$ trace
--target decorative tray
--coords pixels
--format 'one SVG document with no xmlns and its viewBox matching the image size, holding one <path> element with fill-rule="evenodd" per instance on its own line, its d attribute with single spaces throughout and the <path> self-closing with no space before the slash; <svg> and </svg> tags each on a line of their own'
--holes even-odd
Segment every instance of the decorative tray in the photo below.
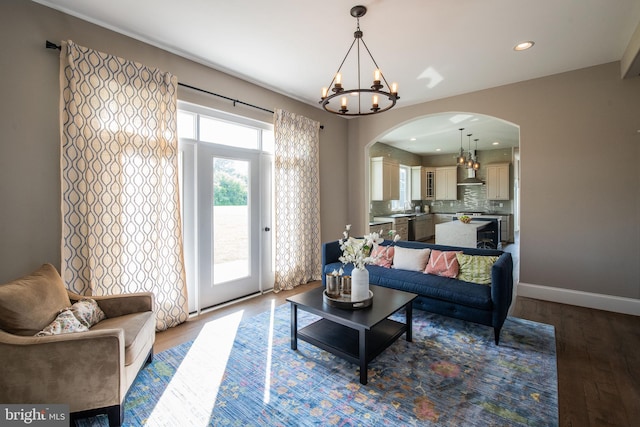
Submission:
<svg viewBox="0 0 640 427">
<path fill-rule="evenodd" d="M 342 296 L 337 298 L 329 297 L 324 289 L 323 294 L 323 299 L 325 303 L 329 305 L 337 308 L 355 310 L 364 308 L 368 307 L 372 305 L 373 296 L 373 292 L 369 289 L 369 297 L 364 300 L 360 301 L 351 301 L 350 296 Z"/>
</svg>

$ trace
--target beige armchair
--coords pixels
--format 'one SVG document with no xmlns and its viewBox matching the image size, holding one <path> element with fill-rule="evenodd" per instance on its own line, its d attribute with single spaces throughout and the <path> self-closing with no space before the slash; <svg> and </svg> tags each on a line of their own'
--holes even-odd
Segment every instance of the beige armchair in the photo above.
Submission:
<svg viewBox="0 0 640 427">
<path fill-rule="evenodd" d="M 92 326 L 88 331 L 46 336 L 33 336 L 50 324 L 60 311 L 84 297 L 66 290 L 58 272 L 52 265 L 46 264 L 32 274 L 0 286 L 0 376 L 2 383 L 0 390 L 0 402 L 22 404 L 69 404 L 72 420 L 106 412 L 111 426 L 119 426 L 124 418 L 123 402 L 127 392 L 143 365 L 152 360 L 155 335 L 155 317 L 153 311 L 153 293 L 145 293 L 111 296 L 92 296 L 107 318 Z"/>
</svg>

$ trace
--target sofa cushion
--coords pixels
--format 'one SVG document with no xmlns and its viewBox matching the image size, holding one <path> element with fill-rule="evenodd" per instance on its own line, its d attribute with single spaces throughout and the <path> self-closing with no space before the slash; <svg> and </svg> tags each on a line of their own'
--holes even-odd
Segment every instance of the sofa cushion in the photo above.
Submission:
<svg viewBox="0 0 640 427">
<path fill-rule="evenodd" d="M 366 266 L 370 274 L 370 283 L 417 294 L 422 296 L 485 310 L 491 310 L 493 306 L 490 287 L 451 278 L 427 274 L 420 272 L 404 270 L 388 269 L 376 266 Z"/>
<path fill-rule="evenodd" d="M 398 246 L 395 251 L 393 261 L 393 268 L 407 270 L 422 272 L 425 268 L 428 260 L 431 249 L 427 248 L 419 249 L 406 248 Z"/>
<path fill-rule="evenodd" d="M 459 280 L 463 280 L 469 282 L 487 285 L 491 285 L 491 269 L 494 263 L 498 260 L 498 256 L 489 256 L 467 255 L 460 253 L 456 255 L 460 266 L 458 277 Z"/>
<path fill-rule="evenodd" d="M 459 264 L 456 255 L 460 251 L 447 251 L 433 250 L 424 272 L 430 274 L 452 278 L 457 278 L 459 271 Z"/>
<path fill-rule="evenodd" d="M 0 329 L 16 335 L 32 336 L 42 330 L 56 318 L 60 311 L 70 306 L 71 303 L 64 285 L 56 269 L 50 264 L 45 264 L 31 274 L 4 284 L 0 286 Z"/>
<path fill-rule="evenodd" d="M 125 357 L 125 366 L 129 365 L 138 357 L 141 352 L 145 350 L 146 345 L 149 341 L 153 342 L 155 335 L 155 317 L 152 311 L 134 313 L 112 318 L 108 318 L 94 325 L 90 330 L 119 329 L 123 329 L 124 335 Z"/>
<path fill-rule="evenodd" d="M 393 246 L 376 246 L 373 251 L 371 256 L 375 259 L 375 264 L 386 268 L 391 268 L 393 262 L 395 250 Z"/>
</svg>

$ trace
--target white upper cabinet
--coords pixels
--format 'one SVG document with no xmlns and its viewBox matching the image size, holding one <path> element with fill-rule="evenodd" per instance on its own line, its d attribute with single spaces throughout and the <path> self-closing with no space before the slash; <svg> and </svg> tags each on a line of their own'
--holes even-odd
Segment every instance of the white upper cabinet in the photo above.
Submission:
<svg viewBox="0 0 640 427">
<path fill-rule="evenodd" d="M 399 175 L 400 171 L 399 164 L 384 157 L 373 157 L 371 160 L 371 201 L 399 200 L 399 194 L 400 180 Z"/>
<path fill-rule="evenodd" d="M 457 200 L 457 166 L 453 166 L 451 167 L 439 167 L 435 169 L 435 200 Z"/>
<path fill-rule="evenodd" d="M 487 200 L 510 200 L 509 171 L 510 163 L 501 163 L 499 164 L 490 164 L 486 166 L 487 174 L 486 184 L 487 192 Z"/>
</svg>

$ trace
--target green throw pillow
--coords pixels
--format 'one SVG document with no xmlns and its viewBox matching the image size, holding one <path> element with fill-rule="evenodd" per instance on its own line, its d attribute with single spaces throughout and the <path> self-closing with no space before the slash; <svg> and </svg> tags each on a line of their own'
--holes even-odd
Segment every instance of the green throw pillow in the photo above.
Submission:
<svg viewBox="0 0 640 427">
<path fill-rule="evenodd" d="M 498 260 L 499 256 L 478 256 L 456 253 L 456 255 L 459 265 L 459 272 L 457 279 L 469 282 L 488 285 L 491 285 L 491 269 L 494 263 Z"/>
</svg>

